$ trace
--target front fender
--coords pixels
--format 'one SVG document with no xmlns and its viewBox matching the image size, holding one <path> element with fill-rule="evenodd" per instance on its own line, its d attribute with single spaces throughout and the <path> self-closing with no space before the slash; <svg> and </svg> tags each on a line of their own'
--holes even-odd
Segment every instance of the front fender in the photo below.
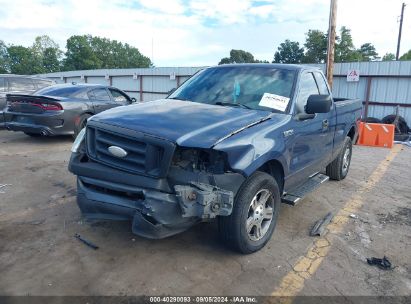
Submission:
<svg viewBox="0 0 411 304">
<path fill-rule="evenodd" d="M 260 136 L 261 134 L 252 138 L 248 136 L 236 139 L 232 138 L 228 141 L 222 143 L 215 147 L 215 149 L 226 153 L 229 165 L 232 170 L 240 173 L 246 177 L 250 176 L 252 174 L 266 163 L 273 160 L 280 162 L 286 175 L 288 174 L 287 169 L 286 151 L 284 141 L 281 136 L 274 136 L 270 133 L 268 133 L 264 136 Z"/>
<path fill-rule="evenodd" d="M 228 162 L 232 170 L 242 174 L 243 176 L 248 177 L 265 164 L 270 161 L 275 160 L 279 162 L 283 168 L 284 176 L 288 175 L 287 155 L 288 156 L 283 132 L 287 130 L 287 126 L 292 116 L 289 115 L 278 114 L 270 119 L 259 124 L 246 129 L 235 135 L 226 139 L 213 148 L 225 152 L 227 155 Z"/>
</svg>

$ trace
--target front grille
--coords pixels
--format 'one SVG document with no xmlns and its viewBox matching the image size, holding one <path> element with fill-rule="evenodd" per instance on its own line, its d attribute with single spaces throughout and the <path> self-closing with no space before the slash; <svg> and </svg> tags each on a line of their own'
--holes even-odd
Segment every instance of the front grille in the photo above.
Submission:
<svg viewBox="0 0 411 304">
<path fill-rule="evenodd" d="M 135 136 L 122 134 L 91 126 L 87 126 L 86 138 L 87 154 L 93 160 L 124 171 L 157 177 L 164 174 L 168 168 L 167 163 L 170 163 L 173 151 L 170 151 L 170 143 L 159 139 L 139 134 Z M 119 147 L 127 151 L 127 155 L 123 158 L 116 157 L 107 150 L 111 146 Z"/>
</svg>

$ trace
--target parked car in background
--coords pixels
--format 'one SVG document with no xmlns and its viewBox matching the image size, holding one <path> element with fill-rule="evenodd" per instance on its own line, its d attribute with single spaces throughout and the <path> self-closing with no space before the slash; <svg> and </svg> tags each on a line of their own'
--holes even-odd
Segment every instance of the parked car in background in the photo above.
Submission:
<svg viewBox="0 0 411 304">
<path fill-rule="evenodd" d="M 260 249 L 268 242 L 276 225 L 280 201 L 293 206 L 327 179 L 342 180 L 347 176 L 352 154 L 352 144 L 356 141 L 362 105 L 360 100 L 334 98 L 320 69 L 307 66 L 263 64 L 234 64 L 208 68 L 198 73 L 188 80 L 166 99 L 110 110 L 93 117 L 88 121 L 86 130 L 79 135 L 73 145 L 69 170 L 77 176 L 77 202 L 84 216 L 91 219 L 131 220 L 134 234 L 150 238 L 162 238 L 184 231 L 194 224 L 214 218 L 219 219 L 219 234 L 224 243 L 243 253 L 251 253 Z"/>
<path fill-rule="evenodd" d="M 7 94 L 7 105 L 4 113 L 5 119 L 5 125 L 8 130 L 17 131 L 21 131 L 30 136 L 37 136 L 72 135 L 75 137 L 79 132 L 87 124 L 87 119 L 93 115 L 114 107 L 129 105 L 136 100 L 117 88 L 108 86 L 92 84 L 64 84 L 43 88 L 31 95 L 25 94 Z"/>
<path fill-rule="evenodd" d="M 33 76 L 26 76 L 10 74 L 0 74 L 0 128 L 4 126 L 4 116 L 3 112 L 6 105 L 6 94 L 12 93 L 23 94 L 30 94 L 38 90 L 48 86 L 54 85 L 55 81 L 48 79 L 41 78 Z"/>
</svg>

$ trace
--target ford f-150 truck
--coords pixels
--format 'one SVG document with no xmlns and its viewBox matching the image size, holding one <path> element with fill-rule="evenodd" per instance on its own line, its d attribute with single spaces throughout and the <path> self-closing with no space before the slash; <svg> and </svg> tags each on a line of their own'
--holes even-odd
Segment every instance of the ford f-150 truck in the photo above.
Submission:
<svg viewBox="0 0 411 304">
<path fill-rule="evenodd" d="M 165 99 L 108 110 L 90 118 L 73 145 L 69 170 L 78 177 L 77 201 L 83 215 L 90 219 L 130 220 L 134 234 L 150 238 L 162 238 L 184 231 L 197 222 L 218 218 L 219 234 L 225 243 L 243 253 L 252 253 L 262 248 L 271 238 L 276 224 L 281 202 L 293 205 L 327 179 L 342 180 L 348 173 L 352 152 L 352 145 L 357 139 L 357 122 L 361 119 L 361 101 L 333 98 L 323 74 L 319 69 L 307 66 L 264 64 L 235 64 L 208 68 L 197 73 Z"/>
</svg>

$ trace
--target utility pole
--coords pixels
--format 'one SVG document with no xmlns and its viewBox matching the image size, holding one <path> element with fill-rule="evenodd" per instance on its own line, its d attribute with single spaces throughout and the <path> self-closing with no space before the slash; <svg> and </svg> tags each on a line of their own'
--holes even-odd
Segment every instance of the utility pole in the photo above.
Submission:
<svg viewBox="0 0 411 304">
<path fill-rule="evenodd" d="M 402 3 L 401 15 L 400 19 L 400 23 L 398 37 L 397 47 L 396 58 L 397 62 L 399 60 L 400 48 L 401 39 L 402 31 L 403 20 L 405 5 L 406 7 L 405 3 Z"/>
<path fill-rule="evenodd" d="M 336 26 L 337 3 L 337 0 L 331 0 L 330 7 L 329 23 L 328 36 L 327 57 L 326 68 L 326 73 L 328 84 L 332 90 L 333 80 L 334 61 L 335 49 Z"/>
</svg>

